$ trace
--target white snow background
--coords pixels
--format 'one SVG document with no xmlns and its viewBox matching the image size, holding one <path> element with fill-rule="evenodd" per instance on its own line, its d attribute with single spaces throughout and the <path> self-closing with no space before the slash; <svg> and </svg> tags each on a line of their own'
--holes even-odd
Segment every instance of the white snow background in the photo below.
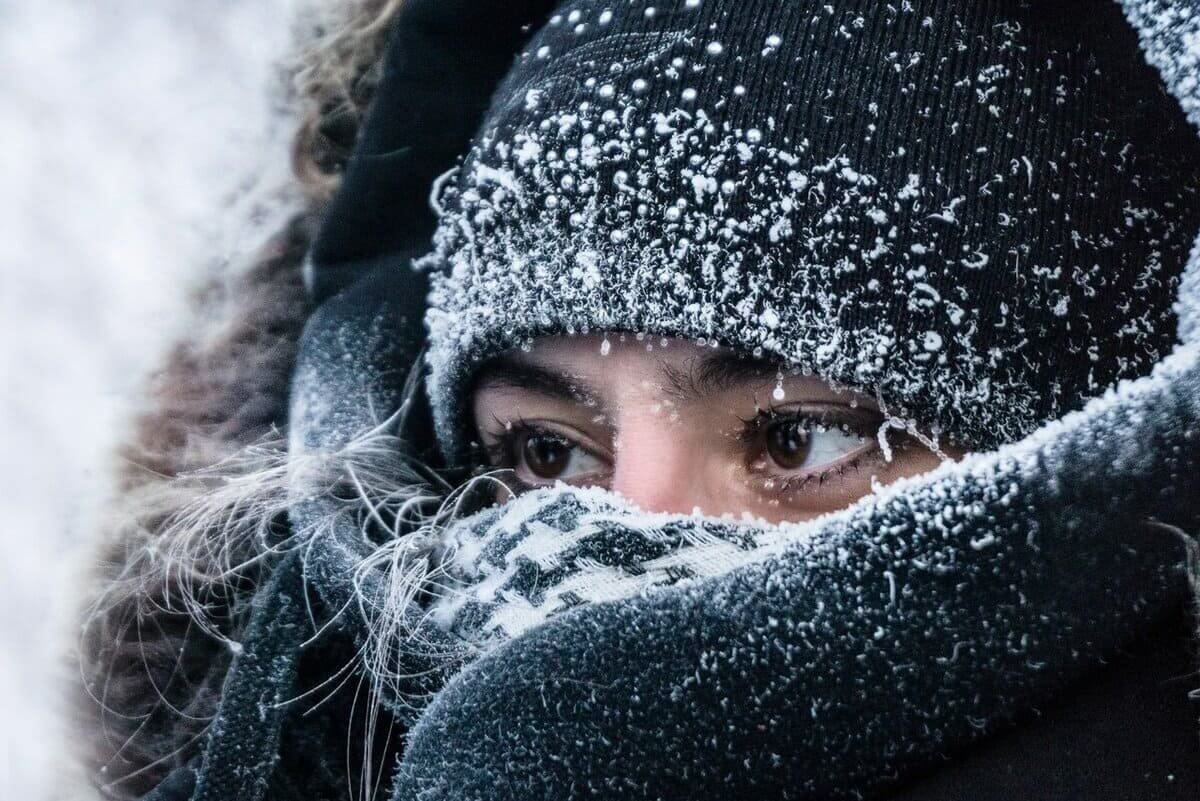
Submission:
<svg viewBox="0 0 1200 801">
<path fill-rule="evenodd" d="M 256 244 L 262 232 L 245 227 L 245 205 L 286 171 L 288 125 L 267 101 L 276 62 L 289 43 L 292 0 L 0 0 L 0 434 L 0 701 L 0 798 L 28 801 L 85 796 L 72 774 L 68 747 L 80 740 L 66 720 L 72 665 L 68 657 L 98 502 L 106 490 L 114 443 L 146 372 L 185 321 L 184 300 L 203 272 Z"/>
</svg>

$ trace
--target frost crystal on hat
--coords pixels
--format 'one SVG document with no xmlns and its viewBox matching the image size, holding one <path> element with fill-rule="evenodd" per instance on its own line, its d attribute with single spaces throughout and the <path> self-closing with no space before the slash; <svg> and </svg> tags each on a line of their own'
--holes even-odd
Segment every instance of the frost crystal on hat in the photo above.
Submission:
<svg viewBox="0 0 1200 801">
<path fill-rule="evenodd" d="M 465 382 L 483 359 L 540 335 L 611 330 L 688 338 L 765 354 L 839 384 L 876 394 L 892 411 L 978 447 L 1014 439 L 1119 380 L 1145 372 L 1173 343 L 1172 299 L 1197 220 L 1197 141 L 1114 6 L 1081 14 L 1074 4 L 913 2 L 897 5 L 868 2 L 748 4 L 710 0 L 687 3 L 567 3 L 532 40 L 499 90 L 467 161 L 435 196 L 441 215 L 434 252 L 422 263 L 434 273 L 429 313 L 431 390 L 442 442 L 461 441 Z"/>
</svg>

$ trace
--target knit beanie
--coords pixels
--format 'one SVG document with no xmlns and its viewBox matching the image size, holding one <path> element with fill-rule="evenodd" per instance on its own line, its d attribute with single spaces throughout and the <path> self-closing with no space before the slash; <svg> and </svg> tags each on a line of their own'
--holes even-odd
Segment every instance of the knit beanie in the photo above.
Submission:
<svg viewBox="0 0 1200 801">
<path fill-rule="evenodd" d="M 460 454 L 470 435 L 466 407 L 472 373 L 489 357 L 543 335 L 612 331 L 681 338 L 735 348 L 877 397 L 886 412 L 979 450 L 1018 438 L 1123 378 L 1144 374 L 1175 342 L 1173 298 L 1200 214 L 1200 144 L 1142 54 L 1116 3 L 1099 0 L 902 0 L 576 0 L 560 5 L 528 41 L 497 91 L 464 163 L 437 183 L 432 201 L 439 216 L 434 250 L 419 263 L 429 274 L 429 387 L 438 437 L 447 451 Z"/>
</svg>

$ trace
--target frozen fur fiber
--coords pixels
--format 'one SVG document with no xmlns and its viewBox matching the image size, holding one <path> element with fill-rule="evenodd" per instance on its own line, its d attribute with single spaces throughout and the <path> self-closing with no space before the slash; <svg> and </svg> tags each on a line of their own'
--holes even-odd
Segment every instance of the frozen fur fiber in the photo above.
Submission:
<svg viewBox="0 0 1200 801">
<path fill-rule="evenodd" d="M 122 450 L 119 495 L 98 563 L 97 598 L 88 611 L 80 650 L 85 694 L 80 707 L 84 729 L 94 739 L 88 761 L 103 792 L 118 797 L 139 796 L 192 756 L 213 712 L 230 653 L 224 640 L 236 633 L 238 599 L 254 586 L 254 569 L 210 583 L 227 568 L 249 562 L 258 550 L 252 542 L 235 543 L 220 530 L 237 519 L 236 506 L 188 531 L 180 527 L 180 514 L 206 505 L 233 473 L 232 460 L 241 460 L 236 469 L 247 476 L 263 465 L 245 450 L 258 442 L 260 462 L 270 462 L 273 427 L 281 422 L 305 301 L 298 268 L 307 242 L 302 219 L 268 248 L 254 270 L 230 286 L 212 286 L 200 305 L 224 310 L 221 318 L 202 338 L 178 346 L 153 384 L 149 410 L 140 417 L 131 440 Z M 241 526 L 270 526 L 275 522 L 248 518 Z M 230 469 L 202 474 L 220 464 Z M 172 532 L 188 543 L 172 542 Z"/>
<path fill-rule="evenodd" d="M 212 718 L 249 599 L 270 562 L 286 503 L 286 405 L 298 340 L 310 307 L 302 282 L 302 263 L 314 236 L 320 211 L 337 186 L 378 80 L 379 54 L 400 0 L 304 0 L 293 24 L 293 49 L 281 65 L 277 99 L 297 123 L 291 151 L 294 182 L 261 201 L 272 204 L 272 219 L 285 206 L 296 216 L 260 251 L 229 265 L 208 265 L 194 298 L 194 327 L 167 355 L 133 416 L 132 427 L 116 457 L 114 495 L 99 535 L 93 584 L 88 590 L 79 650 L 81 756 L 102 796 L 118 798 L 141 797 L 172 770 L 194 758 Z"/>
</svg>

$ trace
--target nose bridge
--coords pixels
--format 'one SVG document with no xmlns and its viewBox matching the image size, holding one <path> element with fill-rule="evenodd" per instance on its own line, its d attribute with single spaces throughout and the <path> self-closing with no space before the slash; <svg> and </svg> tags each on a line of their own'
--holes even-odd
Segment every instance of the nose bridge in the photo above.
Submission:
<svg viewBox="0 0 1200 801">
<path fill-rule="evenodd" d="M 697 490 L 697 463 L 691 450 L 686 432 L 681 425 L 648 408 L 640 408 L 621 415 L 618 430 L 612 482 L 612 489 L 646 511 L 687 514 L 705 505 Z"/>
</svg>

